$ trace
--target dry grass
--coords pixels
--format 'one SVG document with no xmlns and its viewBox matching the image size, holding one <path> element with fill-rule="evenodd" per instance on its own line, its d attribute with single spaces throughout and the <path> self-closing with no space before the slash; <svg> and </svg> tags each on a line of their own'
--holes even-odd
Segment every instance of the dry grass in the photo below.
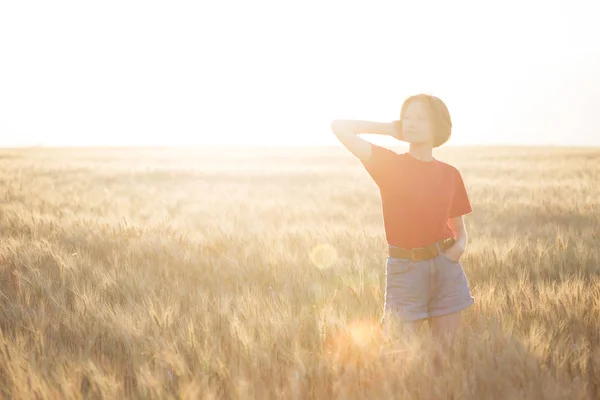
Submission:
<svg viewBox="0 0 600 400">
<path fill-rule="evenodd" d="M 600 397 L 600 206 L 600 150 L 571 149 L 443 149 L 437 156 L 454 164 L 463 172 L 475 210 L 467 220 L 471 241 L 463 262 L 477 304 L 465 313 L 463 336 L 450 353 L 440 354 L 427 335 L 413 341 L 382 341 L 378 323 L 382 311 L 385 247 L 377 189 L 361 166 L 343 150 L 184 150 L 162 149 L 126 150 L 0 150 L 0 394 L 6 398 L 184 398 L 335 399 L 366 398 L 457 399 L 591 399 Z M 380 356 L 380 347 L 393 352 L 385 358 Z"/>
</svg>

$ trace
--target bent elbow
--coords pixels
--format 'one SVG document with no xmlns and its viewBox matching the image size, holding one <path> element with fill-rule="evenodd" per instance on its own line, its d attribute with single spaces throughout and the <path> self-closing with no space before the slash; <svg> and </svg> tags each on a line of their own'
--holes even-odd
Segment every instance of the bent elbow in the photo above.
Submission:
<svg viewBox="0 0 600 400">
<path fill-rule="evenodd" d="M 342 136 L 347 136 L 350 132 L 347 128 L 343 120 L 335 120 L 331 123 L 330 127 L 332 131 L 335 135 L 339 137 Z"/>
<path fill-rule="evenodd" d="M 331 123 L 330 127 L 333 133 L 337 134 L 337 133 L 340 129 L 340 122 L 339 120 L 335 120 Z"/>
</svg>

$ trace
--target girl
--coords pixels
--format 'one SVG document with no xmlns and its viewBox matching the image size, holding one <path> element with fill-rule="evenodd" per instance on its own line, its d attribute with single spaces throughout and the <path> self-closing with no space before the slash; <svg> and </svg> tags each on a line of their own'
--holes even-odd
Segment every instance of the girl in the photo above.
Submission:
<svg viewBox="0 0 600 400">
<path fill-rule="evenodd" d="M 432 149 L 443 144 L 450 138 L 452 125 L 447 106 L 438 98 L 424 93 L 407 98 L 401 107 L 400 120 L 389 123 L 349 120 L 335 120 L 330 127 L 343 145 L 358 158 L 379 188 L 381 200 L 386 238 L 389 246 L 386 267 L 386 280 L 383 322 L 386 327 L 386 316 L 393 315 L 399 318 L 404 328 L 414 333 L 427 321 L 434 335 L 446 334 L 452 338 L 461 324 L 461 311 L 475 303 L 460 260 L 467 246 L 467 235 L 463 216 L 473 211 L 460 173 L 456 168 L 433 157 Z M 358 136 L 362 133 L 384 134 L 409 143 L 411 147 L 407 153 L 400 154 L 369 142 Z"/>
</svg>

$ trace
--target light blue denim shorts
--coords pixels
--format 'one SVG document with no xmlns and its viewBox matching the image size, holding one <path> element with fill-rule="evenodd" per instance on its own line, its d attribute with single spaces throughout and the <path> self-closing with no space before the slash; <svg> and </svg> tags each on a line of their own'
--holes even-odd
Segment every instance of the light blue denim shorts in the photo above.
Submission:
<svg viewBox="0 0 600 400">
<path fill-rule="evenodd" d="M 471 294 L 467 278 L 461 263 L 450 260 L 445 254 L 440 254 L 435 257 L 427 260 L 415 261 L 408 259 L 388 257 L 386 265 L 386 279 L 383 323 L 388 313 L 400 318 L 401 322 L 408 322 L 451 314 L 465 309 L 474 304 L 474 299 Z"/>
</svg>

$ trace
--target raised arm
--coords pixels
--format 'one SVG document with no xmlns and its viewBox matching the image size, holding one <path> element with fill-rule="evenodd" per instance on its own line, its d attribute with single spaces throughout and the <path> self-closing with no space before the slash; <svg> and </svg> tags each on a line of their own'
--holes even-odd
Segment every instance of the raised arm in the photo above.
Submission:
<svg viewBox="0 0 600 400">
<path fill-rule="evenodd" d="M 388 123 L 354 120 L 336 120 L 331 123 L 331 128 L 333 132 L 344 146 L 352 153 L 362 161 L 368 161 L 371 155 L 371 151 L 372 147 L 371 143 L 359 137 L 359 134 L 378 134 L 391 136 L 401 140 L 400 135 L 399 122 L 395 121 Z"/>
</svg>

